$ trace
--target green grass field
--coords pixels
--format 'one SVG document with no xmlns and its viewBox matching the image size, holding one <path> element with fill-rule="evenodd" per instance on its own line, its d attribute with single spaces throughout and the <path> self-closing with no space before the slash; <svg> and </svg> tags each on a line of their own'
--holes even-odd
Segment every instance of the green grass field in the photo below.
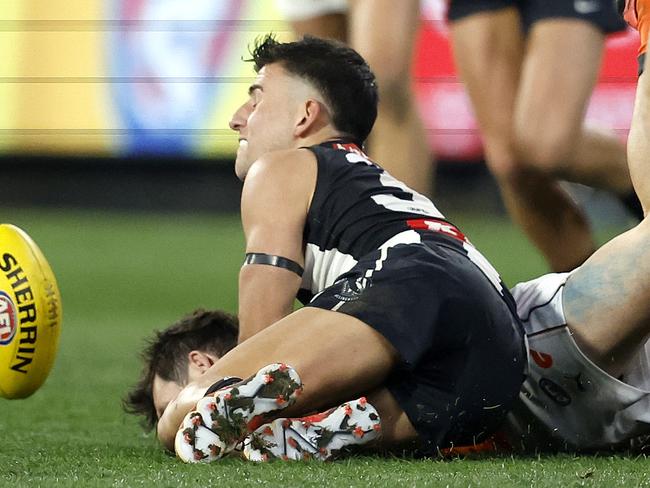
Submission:
<svg viewBox="0 0 650 488">
<path fill-rule="evenodd" d="M 332 463 L 273 463 L 257 466 L 234 459 L 211 465 L 185 465 L 160 450 L 151 434 L 144 435 L 135 420 L 121 412 L 120 399 L 140 371 L 137 353 L 144 337 L 197 307 L 213 307 L 236 311 L 236 277 L 241 262 L 243 240 L 237 217 L 177 214 L 125 214 L 106 212 L 5 209 L 2 220 L 24 227 L 40 245 L 56 273 L 63 297 L 64 317 L 60 351 L 52 374 L 42 389 L 25 401 L 0 400 L 0 484 L 7 486 L 327 486 L 532 486 L 541 487 L 574 486 L 650 486 L 649 463 L 644 457 L 575 457 L 567 455 L 529 458 L 489 457 L 467 460 L 439 461 L 358 457 Z M 466 215 L 454 219 L 495 264 L 509 284 L 543 273 L 545 264 L 502 217 L 479 218 Z"/>
</svg>

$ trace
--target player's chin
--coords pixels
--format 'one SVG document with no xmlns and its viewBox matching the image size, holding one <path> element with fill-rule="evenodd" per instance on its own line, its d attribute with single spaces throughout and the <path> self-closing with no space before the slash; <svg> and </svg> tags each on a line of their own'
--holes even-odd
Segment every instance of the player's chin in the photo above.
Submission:
<svg viewBox="0 0 650 488">
<path fill-rule="evenodd" d="M 235 173 L 238 179 L 242 181 L 244 181 L 245 176 L 245 172 L 244 172 L 237 167 L 237 164 L 235 167 Z"/>
<path fill-rule="evenodd" d="M 251 165 L 248 161 L 248 158 L 245 150 L 239 149 L 237 153 L 235 164 L 235 173 L 238 178 L 243 182 Z"/>
</svg>

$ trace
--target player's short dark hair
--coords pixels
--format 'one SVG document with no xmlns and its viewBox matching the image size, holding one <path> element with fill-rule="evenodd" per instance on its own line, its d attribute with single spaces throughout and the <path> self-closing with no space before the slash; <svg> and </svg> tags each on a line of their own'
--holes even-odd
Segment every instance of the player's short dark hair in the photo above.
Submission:
<svg viewBox="0 0 650 488">
<path fill-rule="evenodd" d="M 221 357 L 236 345 L 238 332 L 238 318 L 223 311 L 207 311 L 199 309 L 181 319 L 163 331 L 156 331 L 153 337 L 146 341 L 146 345 L 140 356 L 144 365 L 139 379 L 123 400 L 123 406 L 126 412 L 144 416 L 143 425 L 148 431 L 158 422 L 153 400 L 152 387 L 156 375 L 166 381 L 171 381 L 184 386 L 188 380 L 188 354 L 193 350 L 214 354 Z"/>
<path fill-rule="evenodd" d="M 251 54 L 257 73 L 267 64 L 278 63 L 287 71 L 306 80 L 319 90 L 332 112 L 332 121 L 336 129 L 352 137 L 360 144 L 365 141 L 373 126 L 377 115 L 378 94 L 375 77 L 365 60 L 353 49 L 337 41 L 307 36 L 298 41 L 283 43 L 279 42 L 270 34 L 256 41 Z"/>
</svg>

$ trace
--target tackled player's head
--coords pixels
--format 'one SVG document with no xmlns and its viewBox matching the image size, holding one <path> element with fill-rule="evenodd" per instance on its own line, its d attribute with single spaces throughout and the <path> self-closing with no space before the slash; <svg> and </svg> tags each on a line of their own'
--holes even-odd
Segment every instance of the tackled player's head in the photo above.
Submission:
<svg viewBox="0 0 650 488">
<path fill-rule="evenodd" d="M 256 43 L 251 53 L 253 63 L 258 76 L 249 89 L 249 99 L 234 114 L 230 124 L 231 128 L 239 133 L 240 143 L 237 154 L 236 173 L 243 180 L 251 164 L 266 152 L 301 147 L 306 137 L 334 131 L 335 135 L 349 137 L 361 145 L 368 136 L 377 116 L 378 93 L 374 75 L 362 57 L 354 50 L 339 42 L 307 36 L 298 41 L 285 43 L 279 42 L 272 36 L 267 36 Z"/>
<path fill-rule="evenodd" d="M 163 331 L 157 331 L 152 338 L 148 340 L 145 348 L 141 355 L 144 365 L 138 382 L 128 393 L 123 402 L 126 412 L 144 416 L 144 425 L 148 428 L 153 428 L 167 405 L 187 383 L 196 379 L 217 360 L 236 345 L 238 332 L 238 322 L 236 317 L 225 312 L 198 310 L 186 316 Z"/>
</svg>

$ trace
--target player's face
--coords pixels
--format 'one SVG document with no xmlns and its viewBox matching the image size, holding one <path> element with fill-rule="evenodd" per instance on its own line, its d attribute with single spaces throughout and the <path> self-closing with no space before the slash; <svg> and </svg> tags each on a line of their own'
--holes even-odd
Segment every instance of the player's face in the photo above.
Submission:
<svg viewBox="0 0 650 488">
<path fill-rule="evenodd" d="M 173 401 L 183 388 L 184 386 L 172 381 L 163 380 L 160 376 L 155 375 L 152 387 L 152 393 L 154 406 L 158 418 L 160 418 L 168 404 Z"/>
<path fill-rule="evenodd" d="M 295 146 L 294 130 L 297 120 L 301 96 L 305 91 L 303 82 L 296 77 L 290 75 L 278 64 L 270 64 L 264 66 L 259 72 L 254 83 L 249 87 L 249 98 L 234 114 L 229 126 L 239 134 L 239 145 L 236 158 L 235 171 L 238 177 L 243 180 L 252 164 L 265 153 L 276 150 L 289 149 Z"/>
<path fill-rule="evenodd" d="M 164 380 L 160 376 L 155 375 L 152 386 L 152 394 L 154 407 L 158 418 L 161 417 L 169 403 L 174 400 L 187 384 L 180 384 L 173 381 Z M 198 381 L 208 368 L 210 366 L 195 366 L 190 360 L 188 367 L 188 383 Z M 212 364 L 217 357 L 212 357 Z"/>
</svg>

